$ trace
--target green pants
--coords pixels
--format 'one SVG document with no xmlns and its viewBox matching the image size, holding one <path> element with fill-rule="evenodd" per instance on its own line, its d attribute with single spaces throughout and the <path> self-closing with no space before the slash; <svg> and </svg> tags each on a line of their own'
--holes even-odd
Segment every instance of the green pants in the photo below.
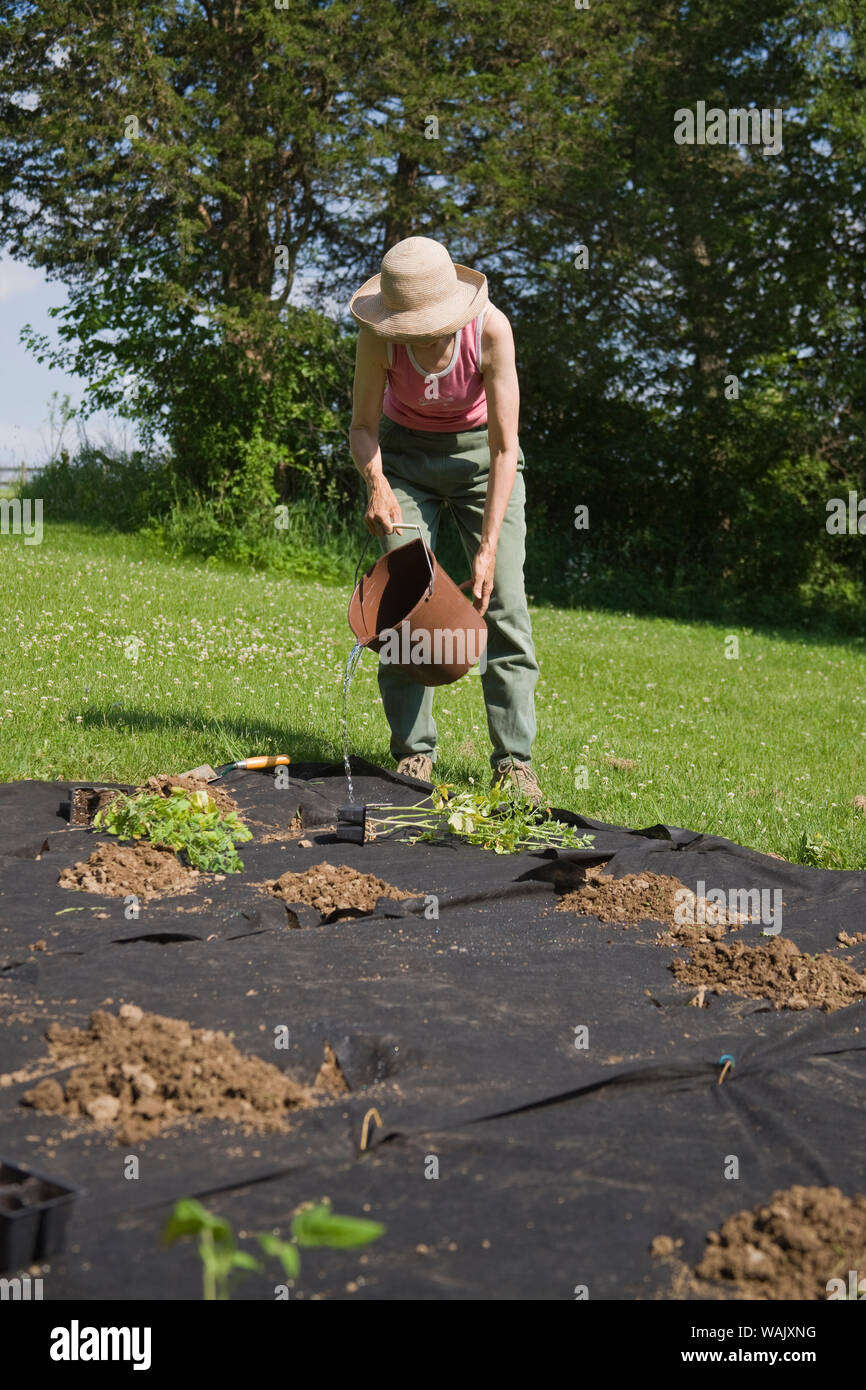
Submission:
<svg viewBox="0 0 866 1390">
<path fill-rule="evenodd" d="M 493 593 L 485 618 L 488 629 L 486 664 L 481 680 L 492 747 L 491 765 L 508 756 L 528 763 L 536 730 L 534 691 L 538 675 L 524 585 L 525 536 L 523 454 L 519 450 L 517 475 L 498 541 Z M 468 561 L 472 562 L 480 544 L 490 465 L 486 426 L 454 434 L 411 430 L 382 417 L 379 436 L 385 476 L 397 497 L 404 521 L 421 524 L 420 534 L 435 553 L 440 519 L 446 506 L 455 520 Z M 393 664 L 379 662 L 378 679 L 385 712 L 391 731 L 391 754 L 397 760 L 419 753 L 435 757 L 437 734 L 433 713 L 433 689 L 419 685 Z M 406 532 L 381 538 L 383 552 L 407 543 L 416 536 Z"/>
</svg>

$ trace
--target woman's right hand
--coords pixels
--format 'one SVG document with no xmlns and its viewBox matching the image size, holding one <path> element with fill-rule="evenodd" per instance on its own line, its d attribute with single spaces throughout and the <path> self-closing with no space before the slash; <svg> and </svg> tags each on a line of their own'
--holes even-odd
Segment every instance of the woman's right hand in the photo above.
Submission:
<svg viewBox="0 0 866 1390">
<path fill-rule="evenodd" d="M 396 532 L 401 535 L 399 528 L 402 521 L 401 509 L 396 497 L 387 480 L 380 478 L 373 484 L 368 486 L 368 502 L 364 517 L 364 522 L 369 533 L 374 536 L 383 536 Z"/>
</svg>

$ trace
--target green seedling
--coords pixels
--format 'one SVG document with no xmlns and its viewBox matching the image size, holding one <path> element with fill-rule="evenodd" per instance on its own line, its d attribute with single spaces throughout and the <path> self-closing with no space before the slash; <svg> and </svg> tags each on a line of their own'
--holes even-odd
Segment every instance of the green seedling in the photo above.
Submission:
<svg viewBox="0 0 866 1390">
<path fill-rule="evenodd" d="M 229 874 L 242 871 L 244 866 L 234 845 L 252 839 L 252 833 L 242 822 L 235 811 L 223 813 L 203 790 L 188 792 L 181 788 L 172 788 L 169 798 L 155 792 L 141 792 L 130 796 L 120 795 L 94 817 L 94 828 L 124 839 L 145 839 L 155 846 L 167 848 L 183 855 L 191 866 L 205 872 Z"/>
<path fill-rule="evenodd" d="M 261 1269 L 260 1263 L 249 1253 L 237 1249 L 231 1227 L 228 1222 L 211 1214 L 196 1199 L 180 1199 L 175 1205 L 171 1216 L 163 1232 L 163 1244 L 171 1244 L 182 1238 L 195 1237 L 202 1266 L 203 1300 L 216 1301 L 229 1300 L 232 1276 L 238 1271 L 250 1272 Z"/>
<path fill-rule="evenodd" d="M 446 831 L 451 831 L 470 843 L 501 854 L 545 847 L 588 848 L 595 837 L 580 834 L 572 827 L 538 811 L 512 786 L 502 783 L 485 790 L 456 792 L 451 784 L 442 783 L 435 786 L 430 800 L 410 807 L 367 806 L 366 821 L 368 839 L 402 827 L 419 830 L 413 841 L 436 841 Z"/>
<path fill-rule="evenodd" d="M 264 1266 L 251 1255 L 237 1248 L 232 1229 L 228 1222 L 211 1214 L 196 1199 L 181 1199 L 176 1204 L 163 1233 L 163 1244 L 171 1244 L 179 1239 L 195 1237 L 202 1266 L 203 1300 L 224 1300 L 230 1297 L 231 1278 L 238 1271 L 260 1271 Z M 260 1233 L 255 1237 L 264 1253 L 279 1260 L 287 1279 L 294 1281 L 299 1277 L 301 1265 L 300 1248 L 323 1247 L 345 1249 L 366 1245 L 384 1235 L 385 1227 L 374 1221 L 335 1214 L 328 1199 L 304 1206 L 294 1215 L 291 1226 L 291 1238 L 287 1241 L 275 1233 Z"/>
</svg>

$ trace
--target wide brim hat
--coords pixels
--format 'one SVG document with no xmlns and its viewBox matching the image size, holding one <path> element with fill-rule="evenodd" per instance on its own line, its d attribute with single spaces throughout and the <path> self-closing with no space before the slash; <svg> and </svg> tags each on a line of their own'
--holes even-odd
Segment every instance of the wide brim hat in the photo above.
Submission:
<svg viewBox="0 0 866 1390">
<path fill-rule="evenodd" d="M 396 243 L 382 259 L 380 272 L 369 279 L 355 292 L 349 304 L 350 311 L 357 322 L 382 338 L 410 340 L 442 336 L 455 332 L 474 319 L 488 301 L 487 279 L 483 274 L 452 261 L 446 247 L 428 237 L 413 236 Z"/>
</svg>

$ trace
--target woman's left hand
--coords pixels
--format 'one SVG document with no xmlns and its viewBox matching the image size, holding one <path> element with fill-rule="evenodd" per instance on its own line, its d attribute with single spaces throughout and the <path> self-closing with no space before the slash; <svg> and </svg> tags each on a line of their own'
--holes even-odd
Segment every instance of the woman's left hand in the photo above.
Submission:
<svg viewBox="0 0 866 1390">
<path fill-rule="evenodd" d="M 487 611 L 493 590 L 496 555 L 496 547 L 482 544 L 475 556 L 472 568 L 472 578 L 459 586 L 462 590 L 471 587 L 474 606 L 481 617 Z"/>
</svg>

